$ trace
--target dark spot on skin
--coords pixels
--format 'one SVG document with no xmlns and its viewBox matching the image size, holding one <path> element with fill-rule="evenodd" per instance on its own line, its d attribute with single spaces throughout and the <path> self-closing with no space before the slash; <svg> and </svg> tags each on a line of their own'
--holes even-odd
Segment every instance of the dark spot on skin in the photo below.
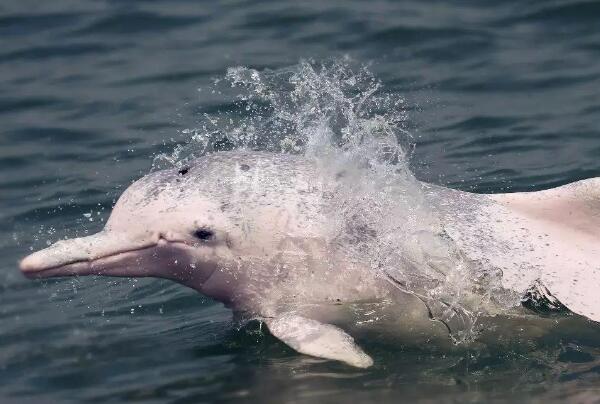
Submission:
<svg viewBox="0 0 600 404">
<path fill-rule="evenodd" d="M 179 174 L 183 176 L 184 175 L 188 173 L 189 171 L 189 167 L 185 167 L 181 168 L 178 172 Z"/>
<path fill-rule="evenodd" d="M 195 238 L 196 238 L 203 241 L 208 241 L 213 239 L 215 235 L 213 231 L 209 229 L 205 228 L 202 228 L 195 230 L 193 234 Z"/>
<path fill-rule="evenodd" d="M 241 170 L 244 171 L 248 171 L 250 168 L 250 166 L 246 164 L 241 164 L 240 167 Z"/>
</svg>

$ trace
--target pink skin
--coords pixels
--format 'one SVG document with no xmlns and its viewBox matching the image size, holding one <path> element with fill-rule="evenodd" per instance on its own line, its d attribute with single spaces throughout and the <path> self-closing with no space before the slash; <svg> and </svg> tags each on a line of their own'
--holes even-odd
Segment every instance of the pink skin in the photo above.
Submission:
<svg viewBox="0 0 600 404">
<path fill-rule="evenodd" d="M 542 267 L 540 279 L 556 298 L 574 312 L 600 323 L 600 178 L 592 178 L 552 189 L 536 192 L 505 194 L 492 196 L 493 200 L 499 202 L 513 217 L 513 229 L 507 228 L 507 224 L 499 225 L 505 234 L 509 233 L 516 234 L 516 227 L 527 228 L 533 251 L 524 251 L 514 254 L 513 258 L 527 260 Z"/>
<path fill-rule="evenodd" d="M 447 190 L 442 202 L 446 205 L 444 214 L 445 229 L 467 257 L 502 270 L 502 285 L 507 289 L 521 293 L 536 281 L 541 282 L 553 296 L 572 311 L 600 323 L 600 231 L 600 178 L 594 178 L 543 191 L 504 194 L 480 195 Z"/>
</svg>

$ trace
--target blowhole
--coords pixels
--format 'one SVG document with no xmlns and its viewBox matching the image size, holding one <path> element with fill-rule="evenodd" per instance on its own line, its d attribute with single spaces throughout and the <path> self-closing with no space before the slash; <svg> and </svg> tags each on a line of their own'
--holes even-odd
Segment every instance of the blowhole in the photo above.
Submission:
<svg viewBox="0 0 600 404">
<path fill-rule="evenodd" d="M 178 171 L 179 174 L 183 176 L 184 175 L 186 175 L 189 171 L 189 167 L 184 167 L 179 170 Z"/>
<path fill-rule="evenodd" d="M 248 171 L 250 168 L 250 166 L 246 164 L 241 164 L 240 167 L 241 170 L 244 171 Z"/>
</svg>

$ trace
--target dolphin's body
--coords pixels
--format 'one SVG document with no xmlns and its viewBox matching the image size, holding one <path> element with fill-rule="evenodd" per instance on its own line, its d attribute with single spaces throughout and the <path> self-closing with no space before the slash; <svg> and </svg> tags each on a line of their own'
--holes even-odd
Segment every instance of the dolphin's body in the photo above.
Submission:
<svg viewBox="0 0 600 404">
<path fill-rule="evenodd" d="M 391 270 L 378 271 L 371 259 L 360 254 L 363 239 L 377 237 L 373 229 L 363 223 L 339 223 L 334 195 L 343 175 L 324 169 L 308 158 L 293 155 L 238 151 L 214 153 L 194 160 L 188 167 L 154 172 L 133 183 L 118 200 L 104 229 L 95 235 L 58 242 L 21 260 L 20 268 L 27 277 L 38 278 L 75 275 L 94 275 L 167 278 L 176 281 L 219 301 L 236 312 L 264 321 L 273 335 L 301 353 L 341 361 L 360 367 L 370 366 L 373 360 L 357 345 L 349 334 L 376 325 L 412 340 L 448 342 L 448 330 L 465 319 L 450 315 L 433 300 Z M 426 206 L 434 212 L 444 238 L 451 241 L 464 261 L 501 274 L 501 287 L 522 296 L 533 284 L 577 314 L 600 322 L 600 179 L 592 179 L 541 192 L 489 195 L 471 194 L 418 182 Z M 378 317 L 368 315 L 377 309 Z M 351 323 L 343 319 L 354 315 Z"/>
</svg>

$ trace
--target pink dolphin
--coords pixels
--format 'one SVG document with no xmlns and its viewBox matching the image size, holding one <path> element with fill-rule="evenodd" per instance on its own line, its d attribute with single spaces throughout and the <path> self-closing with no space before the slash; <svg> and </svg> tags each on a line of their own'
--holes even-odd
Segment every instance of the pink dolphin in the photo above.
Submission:
<svg viewBox="0 0 600 404">
<path fill-rule="evenodd" d="M 369 367 L 373 362 L 337 320 L 335 309 L 325 310 L 321 307 L 357 302 L 400 306 L 405 329 L 427 338 L 447 334 L 446 324 L 430 321 L 431 309 L 419 294 L 408 291 L 390 297 L 390 282 L 358 256 L 348 256 L 344 243 L 353 243 L 353 237 L 376 237 L 373 229 L 358 224 L 343 241 L 332 229 L 339 229 L 331 196 L 339 175 L 325 173 L 315 162 L 301 156 L 238 151 L 216 153 L 196 159 L 187 168 L 164 170 L 147 175 L 130 186 L 117 202 L 104 229 L 91 236 L 60 241 L 23 259 L 20 264 L 21 271 L 29 278 L 93 275 L 166 278 L 179 282 L 221 302 L 235 311 L 263 320 L 273 335 L 301 353 L 341 361 L 357 367 Z M 536 284 L 571 311 L 600 322 L 600 179 L 591 179 L 540 192 L 486 195 L 468 193 L 420 183 L 426 204 L 439 218 L 443 232 L 470 262 L 500 271 L 502 287 L 522 295 Z"/>
</svg>

